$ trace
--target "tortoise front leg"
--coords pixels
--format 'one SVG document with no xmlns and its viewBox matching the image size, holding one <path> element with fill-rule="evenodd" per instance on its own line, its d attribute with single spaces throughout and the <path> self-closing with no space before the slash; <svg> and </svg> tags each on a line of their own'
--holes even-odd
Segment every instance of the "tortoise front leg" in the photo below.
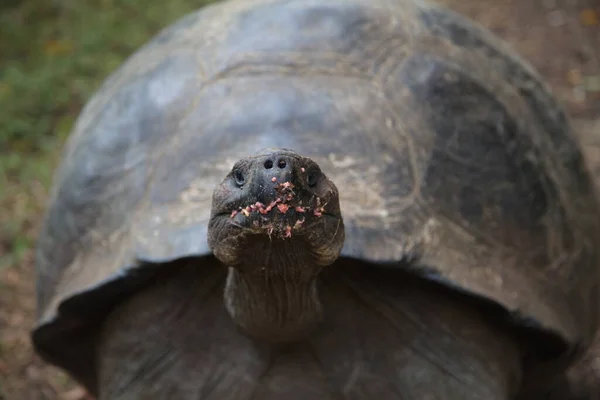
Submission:
<svg viewBox="0 0 600 400">
<path fill-rule="evenodd" d="M 321 290 L 326 324 L 319 335 L 312 342 L 316 356 L 331 380 L 347 400 L 379 399 L 484 400 L 514 399 L 520 387 L 521 379 L 521 357 L 518 346 L 509 333 L 491 325 L 481 313 L 467 301 L 446 289 L 399 271 L 379 270 L 372 266 L 346 264 L 329 273 L 325 278 Z"/>
</svg>

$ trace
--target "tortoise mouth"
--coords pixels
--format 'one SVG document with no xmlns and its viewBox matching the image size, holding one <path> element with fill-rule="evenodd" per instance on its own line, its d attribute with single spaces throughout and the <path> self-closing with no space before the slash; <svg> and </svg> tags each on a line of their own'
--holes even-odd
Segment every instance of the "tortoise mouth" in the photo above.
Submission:
<svg viewBox="0 0 600 400">
<path fill-rule="evenodd" d="M 308 207 L 286 203 L 274 202 L 268 205 L 257 202 L 249 206 L 243 207 L 238 207 L 229 212 L 224 212 L 216 214 L 213 218 L 221 220 L 226 225 L 240 229 L 240 234 L 246 234 L 274 236 L 281 238 L 290 238 L 293 236 L 304 235 L 307 231 L 318 229 L 318 226 L 328 220 L 341 220 L 341 216 L 331 212 L 327 212 L 324 207 Z"/>
<path fill-rule="evenodd" d="M 274 179 L 267 182 L 263 180 L 249 187 L 243 195 L 223 203 L 225 211 L 219 212 L 215 215 L 221 218 L 228 217 L 229 224 L 234 225 L 256 234 L 264 233 L 270 236 L 274 235 L 284 238 L 291 237 L 294 232 L 301 233 L 308 227 L 316 227 L 322 218 L 342 218 L 332 212 L 340 207 L 329 207 L 328 201 L 330 196 L 323 198 L 312 191 L 308 190 L 300 185 L 295 185 L 291 180 L 285 180 L 278 184 Z"/>
<path fill-rule="evenodd" d="M 209 222 L 209 230 L 213 233 L 209 235 L 210 245 L 214 255 L 225 265 L 234 266 L 244 262 L 246 258 L 247 250 L 262 237 L 274 244 L 281 246 L 283 242 L 291 241 L 293 246 L 300 244 L 308 251 L 316 264 L 323 266 L 331 264 L 339 256 L 345 238 L 343 218 L 333 213 L 322 213 L 318 215 L 289 211 L 284 214 L 279 211 L 271 210 L 266 214 L 254 211 L 247 216 L 243 212 L 231 213 L 222 213 L 214 215 Z"/>
</svg>

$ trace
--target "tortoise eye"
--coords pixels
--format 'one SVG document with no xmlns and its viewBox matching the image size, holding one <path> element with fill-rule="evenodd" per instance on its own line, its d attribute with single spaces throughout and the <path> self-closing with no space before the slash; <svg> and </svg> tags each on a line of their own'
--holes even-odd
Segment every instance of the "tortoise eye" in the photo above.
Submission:
<svg viewBox="0 0 600 400">
<path fill-rule="evenodd" d="M 238 186 L 242 186 L 245 182 L 245 178 L 241 170 L 235 170 L 233 175 L 236 183 Z"/>
<path fill-rule="evenodd" d="M 308 176 L 307 181 L 309 187 L 313 187 L 316 186 L 318 179 L 318 173 L 315 171 L 311 171 Z"/>
</svg>

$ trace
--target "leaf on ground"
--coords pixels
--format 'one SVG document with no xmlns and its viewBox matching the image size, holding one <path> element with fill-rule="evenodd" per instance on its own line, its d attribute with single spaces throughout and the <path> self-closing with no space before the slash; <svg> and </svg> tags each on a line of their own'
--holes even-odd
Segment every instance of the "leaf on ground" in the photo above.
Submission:
<svg viewBox="0 0 600 400">
<path fill-rule="evenodd" d="M 599 16 L 597 11 L 593 9 L 584 9 L 581 13 L 580 17 L 583 24 L 589 26 L 595 26 L 599 24 L 600 17 Z"/>
<path fill-rule="evenodd" d="M 71 54 L 74 48 L 74 47 L 72 42 L 68 40 L 50 40 L 45 43 L 44 50 L 45 54 L 52 56 Z"/>
<path fill-rule="evenodd" d="M 573 86 L 577 86 L 582 84 L 582 78 L 581 71 L 578 69 L 573 69 L 575 68 L 571 69 L 567 72 L 567 81 Z"/>
</svg>

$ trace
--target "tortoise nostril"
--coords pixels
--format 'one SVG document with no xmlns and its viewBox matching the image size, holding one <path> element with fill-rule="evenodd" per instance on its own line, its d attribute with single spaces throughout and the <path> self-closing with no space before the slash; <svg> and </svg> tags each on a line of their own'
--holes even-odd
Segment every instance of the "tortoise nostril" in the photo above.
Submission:
<svg viewBox="0 0 600 400">
<path fill-rule="evenodd" d="M 286 161 L 284 159 L 280 159 L 277 164 L 279 168 L 284 169 L 287 165 Z"/>
<path fill-rule="evenodd" d="M 234 174 L 234 176 L 236 183 L 238 186 L 242 186 L 245 182 L 245 178 L 243 174 L 240 170 L 236 170 Z"/>
<path fill-rule="evenodd" d="M 273 162 L 272 160 L 269 160 L 265 161 L 264 165 L 265 169 L 269 169 L 273 168 Z"/>
</svg>

